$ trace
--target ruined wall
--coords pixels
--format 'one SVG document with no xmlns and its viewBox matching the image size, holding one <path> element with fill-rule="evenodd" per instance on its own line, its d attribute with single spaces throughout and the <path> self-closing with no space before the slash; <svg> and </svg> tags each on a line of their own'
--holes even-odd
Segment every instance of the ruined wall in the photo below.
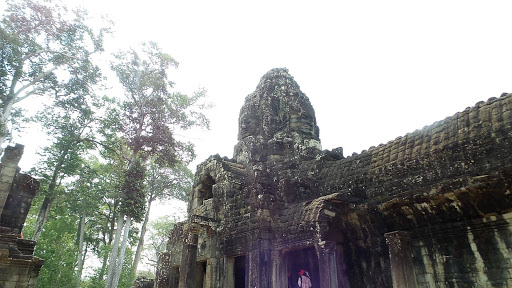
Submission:
<svg viewBox="0 0 512 288">
<path fill-rule="evenodd" d="M 10 146 L 5 148 L 4 154 L 2 157 L 2 162 L 0 165 L 0 214 L 2 214 L 5 208 L 7 199 L 10 193 L 10 189 L 13 179 L 17 172 L 18 168 L 18 164 L 22 156 L 23 152 L 23 146 L 19 145 L 15 147 Z"/>
<path fill-rule="evenodd" d="M 19 243 L 16 244 L 16 239 L 13 240 L 8 232 L 0 228 L 0 287 L 33 288 L 35 286 L 39 273 L 44 261 L 39 258 L 35 257 L 31 254 L 18 254 L 13 248 L 18 246 Z M 7 245 L 12 245 L 10 249 L 5 249 Z"/>
<path fill-rule="evenodd" d="M 512 268 L 512 212 L 501 216 L 492 216 L 477 220 L 452 223 L 446 225 L 415 231 L 412 240 L 412 249 L 416 278 L 419 287 L 509 287 L 512 283 L 512 276 L 510 272 Z"/>
<path fill-rule="evenodd" d="M 39 189 L 39 182 L 28 175 L 19 173 L 18 164 L 23 153 L 23 145 L 17 145 L 14 147 L 9 146 L 5 149 L 0 168 L 0 287 L 30 288 L 35 286 L 39 272 L 44 262 L 43 260 L 33 255 L 36 242 L 19 238 L 32 201 Z"/>
<path fill-rule="evenodd" d="M 430 190 L 435 184 L 443 180 L 454 181 L 461 176 L 476 176 L 497 173 L 510 167 L 509 157 L 512 152 L 512 95 L 506 94 L 499 98 L 492 98 L 487 102 L 480 102 L 475 106 L 446 119 L 383 145 L 333 163 L 326 163 L 324 168 L 319 169 L 311 165 L 305 165 L 309 171 L 303 171 L 302 174 L 313 173 L 312 168 L 316 168 L 323 183 L 322 193 L 328 194 L 340 191 L 361 199 L 381 202 L 392 197 L 399 197 L 401 194 L 420 191 L 428 193 L 437 193 Z"/>
<path fill-rule="evenodd" d="M 7 197 L 5 206 L 0 217 L 0 226 L 12 228 L 18 236 L 21 232 L 23 227 L 32 201 L 39 189 L 39 184 L 35 179 L 30 176 L 25 174 L 17 173 L 13 179 L 11 187 L 11 192 Z"/>
</svg>

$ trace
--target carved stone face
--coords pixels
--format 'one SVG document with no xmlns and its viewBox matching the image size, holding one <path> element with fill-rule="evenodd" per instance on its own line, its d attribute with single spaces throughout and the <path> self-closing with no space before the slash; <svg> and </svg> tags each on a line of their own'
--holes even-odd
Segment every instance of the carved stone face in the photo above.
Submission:
<svg viewBox="0 0 512 288">
<path fill-rule="evenodd" d="M 305 138 L 309 139 L 316 138 L 316 127 L 314 113 L 312 107 L 307 107 L 309 106 L 305 104 L 301 107 L 301 111 L 290 111 L 290 115 L 289 119 L 290 123 L 290 131 L 297 133 Z"/>
<path fill-rule="evenodd" d="M 268 155 L 275 158 L 286 157 L 292 158 L 298 155 L 306 155 L 311 156 L 310 150 L 320 150 L 319 131 L 316 121 L 314 110 L 306 95 L 300 91 L 300 87 L 288 73 L 286 69 L 273 69 L 263 76 L 255 91 L 247 96 L 240 113 L 239 122 L 238 143 L 235 147 L 235 157 L 238 161 L 246 163 L 250 161 L 266 161 Z"/>
<path fill-rule="evenodd" d="M 245 138 L 249 136 L 253 136 L 257 135 L 258 127 L 258 126 L 260 122 L 259 115 L 258 115 L 254 113 L 247 113 L 247 112 L 240 115 L 239 124 L 239 131 L 238 140 L 244 139 Z"/>
</svg>

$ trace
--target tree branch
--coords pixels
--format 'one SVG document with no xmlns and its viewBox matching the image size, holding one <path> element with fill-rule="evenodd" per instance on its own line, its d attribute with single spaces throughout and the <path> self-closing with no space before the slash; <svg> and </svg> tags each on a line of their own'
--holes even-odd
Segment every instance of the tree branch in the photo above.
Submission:
<svg viewBox="0 0 512 288">
<path fill-rule="evenodd" d="M 15 104 L 23 100 L 32 95 L 43 95 L 38 93 L 49 91 L 48 90 L 50 89 L 45 89 L 37 88 L 27 93 L 23 96 L 15 99 L 13 102 Z"/>
<path fill-rule="evenodd" d="M 40 74 L 35 78 L 31 81 L 19 89 L 14 95 L 14 99 L 24 90 L 38 82 L 45 77 L 50 74 L 55 70 L 57 69 L 57 66 L 55 66 L 50 69 Z"/>
<path fill-rule="evenodd" d="M 61 51 L 51 50 L 46 49 L 42 49 L 40 50 L 39 50 L 29 54 L 22 59 L 23 62 L 35 56 L 40 54 L 47 53 L 60 54 L 66 57 L 78 60 L 80 60 L 80 58 L 65 53 Z M 93 53 L 88 53 L 88 55 L 92 54 Z"/>
</svg>

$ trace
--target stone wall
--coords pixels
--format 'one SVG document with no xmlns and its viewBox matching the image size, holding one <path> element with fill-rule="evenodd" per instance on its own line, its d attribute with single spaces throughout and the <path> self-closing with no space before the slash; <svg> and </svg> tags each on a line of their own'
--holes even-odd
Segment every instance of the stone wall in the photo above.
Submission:
<svg viewBox="0 0 512 288">
<path fill-rule="evenodd" d="M 4 249 L 0 249 L 0 287 L 31 288 L 35 287 L 38 275 L 43 263 L 42 259 L 28 255 L 28 257 L 24 257 L 21 255 L 17 255 L 9 254 L 8 250 Z M 0 241 L 3 240 L 1 235 Z"/>
<path fill-rule="evenodd" d="M 30 288 L 35 287 L 39 272 L 44 262 L 43 260 L 33 255 L 36 242 L 29 240 L 22 239 L 20 234 L 29 210 L 32 201 L 39 189 L 39 182 L 28 175 L 19 173 L 18 164 L 23 153 L 23 145 L 17 145 L 14 147 L 9 146 L 5 150 L 0 167 L 0 287 Z"/>
<path fill-rule="evenodd" d="M 0 164 L 0 213 L 1 215 L 6 207 L 6 202 L 10 192 L 11 185 L 16 174 L 18 169 L 18 164 L 22 156 L 23 152 L 23 145 L 17 145 L 14 147 L 10 146 L 5 148 L 4 153 L 2 157 L 2 161 Z"/>
<path fill-rule="evenodd" d="M 512 137 L 510 133 L 512 125 L 512 97 L 506 94 L 499 98 L 492 98 L 487 102 L 480 102 L 475 106 L 446 119 L 380 146 L 371 148 L 366 151 L 343 160 L 327 164 L 331 167 L 320 170 L 320 177 L 323 183 L 322 192 L 328 194 L 341 191 L 365 200 L 380 201 L 390 197 L 398 197 L 405 193 L 423 190 L 428 191 L 436 183 L 443 180 L 455 180 L 461 176 L 477 176 L 499 171 L 510 166 L 508 158 L 512 150 Z M 313 165 L 304 165 L 310 169 Z"/>
<path fill-rule="evenodd" d="M 510 287 L 512 283 L 512 255 L 512 212 L 499 216 L 490 216 L 482 219 L 441 225 L 414 232 L 414 237 L 411 244 L 412 256 L 418 287 Z"/>
</svg>

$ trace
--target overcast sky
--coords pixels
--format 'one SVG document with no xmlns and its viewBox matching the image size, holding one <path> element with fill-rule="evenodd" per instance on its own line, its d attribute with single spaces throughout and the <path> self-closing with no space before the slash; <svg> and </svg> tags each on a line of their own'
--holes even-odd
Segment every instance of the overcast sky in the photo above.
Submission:
<svg viewBox="0 0 512 288">
<path fill-rule="evenodd" d="M 488 98 L 500 96 L 502 92 L 512 92 L 512 27 L 510 23 L 511 1 L 317 1 L 209 1 L 161 1 L 75 0 L 94 14 L 105 13 L 117 24 L 115 38 L 107 43 L 107 49 L 127 48 L 143 41 L 156 41 L 167 52 L 180 62 L 179 68 L 170 74 L 178 89 L 187 93 L 204 86 L 208 91 L 209 99 L 216 106 L 209 112 L 212 131 L 191 135 L 189 139 L 195 143 L 198 156 L 192 168 L 212 154 L 231 157 L 236 143 L 238 114 L 246 96 L 253 92 L 261 76 L 272 68 L 287 67 L 315 108 L 323 149 L 343 147 L 346 156 L 389 141 L 442 119 Z"/>
<path fill-rule="evenodd" d="M 192 139 L 197 145 L 198 163 L 214 153 L 231 157 L 236 140 L 238 115 L 245 97 L 254 90 L 261 76 L 271 68 L 287 67 L 311 102 L 315 110 L 324 150 L 342 146 L 348 155 L 386 142 L 463 110 L 479 101 L 498 96 L 503 92 L 512 92 L 512 27 L 510 23 L 511 1 L 317 1 L 266 1 L 87 1 L 82 2 L 90 9 L 107 13 L 116 23 L 117 34 L 115 43 L 130 46 L 142 41 L 153 40 L 180 62 L 180 67 L 171 74 L 179 90 L 191 91 L 200 86 L 208 88 L 210 99 L 216 106 L 211 112 L 212 130 Z"/>
</svg>

